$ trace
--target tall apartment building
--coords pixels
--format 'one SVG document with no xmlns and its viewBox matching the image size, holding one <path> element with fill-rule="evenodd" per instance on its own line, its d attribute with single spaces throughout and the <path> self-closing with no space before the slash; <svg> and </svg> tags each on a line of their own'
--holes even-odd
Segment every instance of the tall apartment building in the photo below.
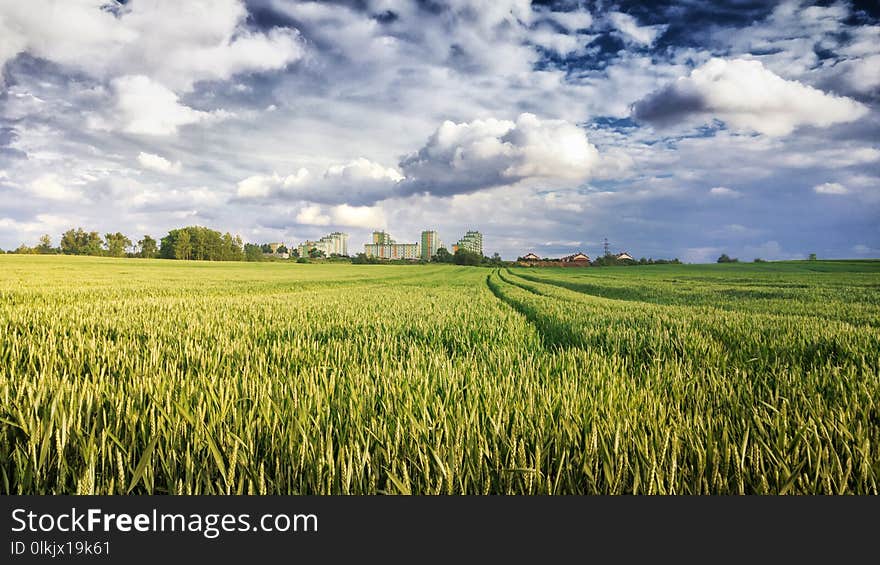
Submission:
<svg viewBox="0 0 880 565">
<path fill-rule="evenodd" d="M 428 261 L 437 254 L 437 251 L 442 245 L 437 231 L 423 231 L 421 234 L 420 253 L 422 259 Z"/>
<path fill-rule="evenodd" d="M 401 243 L 379 244 L 364 244 L 364 252 L 366 256 L 384 259 L 408 259 L 415 260 L 419 259 L 419 243 Z"/>
<path fill-rule="evenodd" d="M 323 237 L 319 241 L 323 243 L 325 247 L 324 251 L 329 256 L 334 254 L 348 256 L 348 250 L 347 244 L 349 235 L 341 232 L 333 232 L 328 235 Z"/>
<path fill-rule="evenodd" d="M 364 253 L 369 257 L 375 257 L 383 259 L 419 259 L 419 243 L 397 243 L 386 231 L 373 231 L 372 238 L 373 244 L 364 244 Z"/>
<path fill-rule="evenodd" d="M 372 243 L 381 245 L 394 244 L 394 240 L 391 238 L 390 234 L 384 231 L 374 231 L 372 234 Z"/>
<path fill-rule="evenodd" d="M 349 235 L 341 232 L 333 232 L 316 241 L 306 241 L 300 244 L 297 249 L 300 257 L 306 257 L 312 248 L 322 251 L 326 256 L 337 255 L 348 255 L 348 251 L 347 244 Z"/>
<path fill-rule="evenodd" d="M 453 253 L 459 249 L 460 249 L 481 255 L 483 255 L 483 245 L 481 232 L 469 230 L 453 247 Z"/>
</svg>

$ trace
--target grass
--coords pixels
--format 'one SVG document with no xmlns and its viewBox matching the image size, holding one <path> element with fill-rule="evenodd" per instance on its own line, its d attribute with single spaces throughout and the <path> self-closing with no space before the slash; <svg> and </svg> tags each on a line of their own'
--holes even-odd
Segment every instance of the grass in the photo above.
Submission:
<svg viewBox="0 0 880 565">
<path fill-rule="evenodd" d="M 324 265 L 221 263 L 0 255 L 0 492 L 30 494 L 110 493 L 115 494 L 363 494 L 386 493 L 449 494 L 739 494 L 878 494 L 880 459 L 880 262 L 807 262 L 630 268 L 494 270 L 445 266 Z"/>
</svg>

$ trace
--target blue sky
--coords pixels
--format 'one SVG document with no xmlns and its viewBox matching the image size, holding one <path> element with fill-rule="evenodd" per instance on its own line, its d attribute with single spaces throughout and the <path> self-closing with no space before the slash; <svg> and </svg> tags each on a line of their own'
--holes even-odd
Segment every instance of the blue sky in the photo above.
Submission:
<svg viewBox="0 0 880 565">
<path fill-rule="evenodd" d="M 160 237 L 173 227 L 196 224 L 240 234 L 246 241 L 296 243 L 337 229 L 351 234 L 350 247 L 357 251 L 373 229 L 388 229 L 399 241 L 417 241 L 421 229 L 436 229 L 449 244 L 470 228 L 484 232 L 485 251 L 512 258 L 530 251 L 546 256 L 582 251 L 596 256 L 606 236 L 614 251 L 708 263 L 722 253 L 743 258 L 880 257 L 880 12 L 870 2 L 534 2 L 511 0 L 296 2 L 281 0 L 178 2 L 169 0 L 31 2 L 0 1 L 0 248 L 9 249 L 75 227 Z"/>
</svg>

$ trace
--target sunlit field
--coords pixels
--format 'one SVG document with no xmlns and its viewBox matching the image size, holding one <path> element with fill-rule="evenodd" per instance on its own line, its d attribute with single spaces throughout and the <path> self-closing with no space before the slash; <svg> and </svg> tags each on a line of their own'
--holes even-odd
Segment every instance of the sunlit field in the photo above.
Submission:
<svg viewBox="0 0 880 565">
<path fill-rule="evenodd" d="M 675 494 L 878 493 L 880 471 L 880 262 L 810 262 L 572 269 L 262 263 L 217 263 L 134 259 L 0 255 L 0 492 L 11 494 L 383 494 Z"/>
</svg>

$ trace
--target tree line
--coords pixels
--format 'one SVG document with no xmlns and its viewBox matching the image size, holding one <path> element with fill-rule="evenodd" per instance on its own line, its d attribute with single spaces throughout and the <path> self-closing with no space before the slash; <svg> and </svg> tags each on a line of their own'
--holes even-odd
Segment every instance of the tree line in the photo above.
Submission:
<svg viewBox="0 0 880 565">
<path fill-rule="evenodd" d="M 199 226 L 190 226 L 172 230 L 158 241 L 147 233 L 135 243 L 127 236 L 120 232 L 100 234 L 96 231 L 85 231 L 82 227 L 68 230 L 62 234 L 57 247 L 53 246 L 51 237 L 47 234 L 41 235 L 38 245 L 31 247 L 24 245 L 8 253 L 31 254 L 54 254 L 96 256 L 180 259 L 220 261 L 262 260 L 262 251 L 259 246 L 243 243 L 240 237 Z"/>
<path fill-rule="evenodd" d="M 367 256 L 361 252 L 352 257 L 332 255 L 328 258 L 323 251 L 312 247 L 305 256 L 300 257 L 297 249 L 280 246 L 273 252 L 268 242 L 260 245 L 244 243 L 239 236 L 221 232 L 200 226 L 189 226 L 171 230 L 165 236 L 158 240 L 146 234 L 136 242 L 120 232 L 100 234 L 96 231 L 86 231 L 81 227 L 69 229 L 61 235 L 58 246 L 54 246 L 50 234 L 40 236 L 38 245 L 31 247 L 23 245 L 7 253 L 28 254 L 53 254 L 116 257 L 219 261 L 259 261 L 275 259 L 278 254 L 289 253 L 289 258 L 298 262 L 308 262 L 312 259 L 350 262 L 356 264 L 400 262 L 409 264 L 422 261 L 403 260 L 391 261 Z M 459 248 L 454 254 L 441 247 L 429 262 L 463 265 L 497 267 L 513 263 L 503 261 L 497 252 L 491 258 Z"/>
</svg>

